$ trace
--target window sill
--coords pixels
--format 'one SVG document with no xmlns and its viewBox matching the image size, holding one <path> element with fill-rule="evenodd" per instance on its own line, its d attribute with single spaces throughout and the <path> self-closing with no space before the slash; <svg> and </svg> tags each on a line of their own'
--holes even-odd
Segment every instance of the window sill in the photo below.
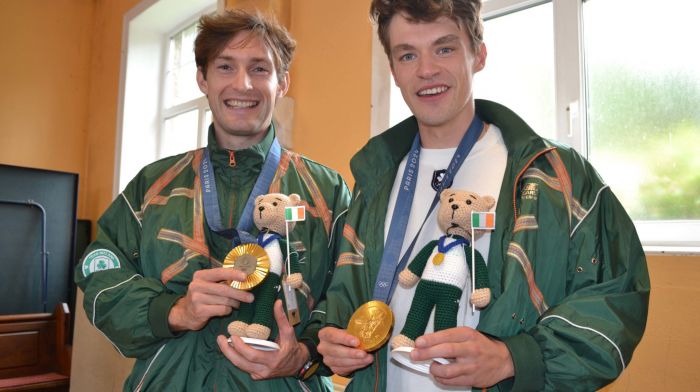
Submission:
<svg viewBox="0 0 700 392">
<path fill-rule="evenodd" d="M 646 255 L 676 255 L 681 256 L 696 255 L 700 255 L 700 247 L 694 246 L 665 246 L 651 245 L 649 246 L 643 246 L 643 249 Z"/>
</svg>

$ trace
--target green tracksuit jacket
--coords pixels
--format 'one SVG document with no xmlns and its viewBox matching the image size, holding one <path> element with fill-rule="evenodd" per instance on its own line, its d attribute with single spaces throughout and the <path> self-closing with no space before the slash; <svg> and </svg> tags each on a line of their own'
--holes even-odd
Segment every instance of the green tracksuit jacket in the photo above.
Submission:
<svg viewBox="0 0 700 392">
<path fill-rule="evenodd" d="M 227 335 L 227 326 L 236 316 L 235 309 L 231 316 L 211 319 L 203 330 L 172 334 L 166 322 L 171 305 L 185 293 L 195 271 L 220 266 L 231 247 L 231 241 L 209 230 L 203 210 L 199 171 L 203 148 L 157 161 L 145 167 L 115 200 L 99 220 L 97 239 L 89 245 L 82 262 L 75 270 L 75 280 L 84 292 L 84 306 L 89 320 L 114 346 L 122 355 L 138 359 L 123 390 L 162 391 L 262 391 L 305 390 L 300 381 L 290 377 L 255 382 L 245 373 L 234 367 L 221 353 L 216 341 L 218 335 Z M 298 193 L 306 206 L 307 220 L 298 223 L 290 238 L 291 250 L 299 253 L 300 266 L 306 285 L 297 292 L 302 322 L 296 327 L 297 335 L 317 340 L 317 330 L 306 325 L 312 310 L 323 295 L 332 275 L 336 254 L 333 240 L 342 230 L 342 216 L 351 200 L 349 190 L 339 174 L 302 156 L 283 149 L 280 163 L 269 191 L 288 194 Z M 274 131 L 270 130 L 262 142 L 250 148 L 232 153 L 217 146 L 210 126 L 209 142 L 223 224 L 228 227 L 235 227 L 274 138 Z M 310 390 L 328 390 L 333 387 L 328 378 L 313 377 L 305 383 Z M 258 235 L 254 226 L 250 234 Z M 278 333 L 274 328 L 271 337 Z"/>
<path fill-rule="evenodd" d="M 516 376 L 494 386 L 493 390 L 556 390 L 560 391 L 595 390 L 616 378 L 629 362 L 645 328 L 650 287 L 645 257 L 632 222 L 618 201 L 589 163 L 572 149 L 540 138 L 516 115 L 498 103 L 476 100 L 476 111 L 483 120 L 499 126 L 508 152 L 506 168 L 496 210 L 496 228 L 491 237 L 488 264 L 489 280 L 493 297 L 490 305 L 481 313 L 478 330 L 505 341 L 512 355 Z M 324 319 L 319 312 L 316 322 L 345 327 L 354 310 L 371 298 L 383 250 L 385 218 L 389 196 L 399 164 L 409 150 L 418 127 L 413 116 L 374 138 L 352 158 L 351 166 L 356 182 L 353 198 L 343 231 L 335 273 L 325 302 L 320 305 L 326 312 Z M 348 391 L 385 390 L 387 345 L 375 354 L 373 365 L 354 373 Z"/>
</svg>

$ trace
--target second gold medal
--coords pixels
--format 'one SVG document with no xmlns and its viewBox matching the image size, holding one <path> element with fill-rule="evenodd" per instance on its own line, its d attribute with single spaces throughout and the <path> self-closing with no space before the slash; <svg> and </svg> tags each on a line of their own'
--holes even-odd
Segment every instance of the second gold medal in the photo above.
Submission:
<svg viewBox="0 0 700 392">
<path fill-rule="evenodd" d="M 374 300 L 366 303 L 361 306 L 355 311 L 350 320 L 347 327 L 348 333 L 356 337 L 360 340 L 360 349 L 369 352 L 377 350 L 386 343 L 391 335 L 392 328 L 394 323 L 394 316 L 389 306 L 383 302 Z"/>
</svg>

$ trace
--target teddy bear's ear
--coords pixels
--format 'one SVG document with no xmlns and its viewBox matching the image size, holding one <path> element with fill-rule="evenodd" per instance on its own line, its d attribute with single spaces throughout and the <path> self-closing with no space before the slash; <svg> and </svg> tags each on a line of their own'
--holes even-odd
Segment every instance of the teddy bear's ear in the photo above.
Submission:
<svg viewBox="0 0 700 392">
<path fill-rule="evenodd" d="M 486 205 L 486 207 L 489 211 L 495 204 L 495 199 L 491 196 L 487 196 L 484 196 L 483 200 Z"/>
<path fill-rule="evenodd" d="M 262 199 L 266 196 L 264 195 L 260 195 L 255 198 L 255 203 L 256 205 L 260 203 Z"/>
<path fill-rule="evenodd" d="M 442 202 L 444 198 L 446 198 L 449 193 L 454 192 L 450 189 L 452 188 L 447 188 L 442 191 L 440 195 L 440 201 Z"/>
<path fill-rule="evenodd" d="M 297 194 L 291 194 L 288 196 L 293 206 L 299 205 L 299 203 L 301 200 L 299 195 Z"/>
</svg>

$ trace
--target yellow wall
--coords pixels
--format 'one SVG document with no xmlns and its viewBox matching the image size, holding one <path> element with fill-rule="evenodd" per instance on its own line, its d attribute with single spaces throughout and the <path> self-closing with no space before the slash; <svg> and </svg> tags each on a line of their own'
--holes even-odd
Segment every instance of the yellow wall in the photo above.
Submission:
<svg viewBox="0 0 700 392">
<path fill-rule="evenodd" d="M 371 27 L 368 21 L 369 0 L 338 1 L 330 2 L 326 0 L 293 1 L 291 20 L 291 32 L 298 42 L 297 55 L 292 66 L 292 78 L 290 94 L 295 100 L 294 127 L 294 149 L 338 170 L 350 184 L 352 178 L 349 168 L 349 159 L 369 138 L 371 85 Z"/>
<path fill-rule="evenodd" d="M 80 173 L 79 217 L 95 221 L 112 199 L 122 25 L 123 15 L 140 0 L 24 0 L 0 2 L 0 52 L 3 58 L 0 67 L 0 163 L 74 172 Z M 295 99 L 294 136 L 295 149 L 342 172 L 350 182 L 347 160 L 369 135 L 370 63 L 370 32 L 366 12 L 369 0 L 338 1 L 304 0 L 289 2 L 288 26 L 299 43 L 297 56 L 292 66 L 292 87 L 289 95 Z M 700 302 L 700 256 L 650 256 L 649 263 L 652 280 L 652 294 L 647 331 L 629 367 L 620 379 L 605 390 L 632 391 L 660 388 L 671 390 L 694 390 L 700 388 L 700 378 L 695 369 L 695 354 L 700 351 L 700 339 L 693 329 L 700 321 L 695 305 Z M 74 391 L 119 390 L 132 362 L 120 358 L 105 339 L 89 324 L 80 308 L 77 312 L 72 385 Z M 285 0 L 266 0 L 274 5 Z"/>
<path fill-rule="evenodd" d="M 90 60 L 94 5 L 93 1 L 57 0 L 53 1 L 37 0 L 3 1 L 0 5 L 0 51 L 2 58 L 0 62 L 0 158 L 0 163 L 22 166 L 71 172 L 80 174 L 79 215 L 85 217 L 87 199 L 86 188 L 85 153 L 88 134 L 88 93 L 90 89 Z"/>
<path fill-rule="evenodd" d="M 88 97 L 89 107 L 87 119 L 88 132 L 85 151 L 86 173 L 88 179 L 85 192 L 87 201 L 86 214 L 93 222 L 98 218 L 111 202 L 114 181 L 118 99 L 121 62 L 121 48 L 123 17 L 126 12 L 141 1 L 139 0 L 93 0 L 95 10 L 93 18 L 92 43 L 93 50 L 90 57 L 90 85 Z"/>
<path fill-rule="evenodd" d="M 700 375 L 698 371 L 697 356 L 700 351 L 700 336 L 696 331 L 700 321 L 698 306 L 700 299 L 700 256 L 666 256 L 652 255 L 647 257 L 652 285 L 649 316 L 644 337 L 638 347 L 628 368 L 618 380 L 603 390 L 605 391 L 628 392 L 647 390 L 693 391 L 700 389 Z"/>
</svg>

